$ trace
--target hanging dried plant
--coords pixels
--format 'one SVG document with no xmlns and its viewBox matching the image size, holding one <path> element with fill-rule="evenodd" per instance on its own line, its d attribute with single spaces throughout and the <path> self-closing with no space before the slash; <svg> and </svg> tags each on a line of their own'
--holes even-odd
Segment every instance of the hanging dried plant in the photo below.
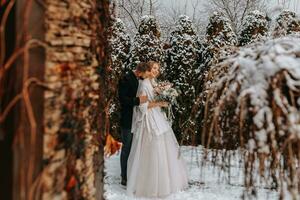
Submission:
<svg viewBox="0 0 300 200">
<path fill-rule="evenodd" d="M 242 49 L 235 55 L 227 59 L 221 63 L 212 67 L 209 71 L 208 82 L 205 86 L 206 98 L 203 122 L 202 139 L 203 145 L 208 148 L 224 148 L 228 150 L 240 148 L 245 150 L 244 156 L 245 162 L 245 184 L 250 191 L 255 191 L 255 186 L 257 179 L 256 173 L 264 178 L 265 182 L 273 187 L 277 187 L 282 192 L 286 184 L 294 199 L 299 198 L 299 179 L 300 175 L 298 170 L 300 162 L 300 117 L 299 113 L 300 107 L 300 38 L 287 37 L 273 40 L 262 43 L 257 43 Z"/>
</svg>

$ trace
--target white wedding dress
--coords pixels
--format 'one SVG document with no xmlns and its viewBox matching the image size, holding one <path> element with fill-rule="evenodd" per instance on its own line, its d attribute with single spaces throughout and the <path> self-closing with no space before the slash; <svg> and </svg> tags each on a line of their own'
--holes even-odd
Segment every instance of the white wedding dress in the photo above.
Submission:
<svg viewBox="0 0 300 200">
<path fill-rule="evenodd" d="M 134 108 L 132 127 L 133 136 L 132 145 L 128 161 L 127 176 L 127 195 L 135 197 L 160 198 L 165 197 L 172 193 L 185 189 L 188 185 L 187 170 L 184 162 L 179 153 L 179 146 L 172 129 L 164 113 L 162 112 L 160 107 L 148 108 L 148 102 Z M 148 96 L 149 101 L 154 101 L 154 93 L 153 88 L 149 79 L 139 80 L 139 87 L 137 92 L 137 96 L 144 95 Z"/>
</svg>

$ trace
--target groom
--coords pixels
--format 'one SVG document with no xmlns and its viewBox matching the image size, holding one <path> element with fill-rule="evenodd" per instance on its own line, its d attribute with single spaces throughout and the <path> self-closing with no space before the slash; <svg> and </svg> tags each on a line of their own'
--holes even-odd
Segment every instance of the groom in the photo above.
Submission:
<svg viewBox="0 0 300 200">
<path fill-rule="evenodd" d="M 118 91 L 121 108 L 121 138 L 122 142 L 121 159 L 120 158 L 121 164 L 121 178 L 122 176 L 121 184 L 126 187 L 127 181 L 127 163 L 131 147 L 132 139 L 133 133 L 132 135 L 131 128 L 133 111 L 133 107 L 143 103 L 147 102 L 148 100 L 147 96 L 142 96 L 136 97 L 139 81 L 138 81 L 141 77 L 141 75 L 146 72 L 147 67 L 147 63 L 142 62 L 137 65 L 135 70 L 127 72 L 119 81 L 119 86 Z"/>
</svg>

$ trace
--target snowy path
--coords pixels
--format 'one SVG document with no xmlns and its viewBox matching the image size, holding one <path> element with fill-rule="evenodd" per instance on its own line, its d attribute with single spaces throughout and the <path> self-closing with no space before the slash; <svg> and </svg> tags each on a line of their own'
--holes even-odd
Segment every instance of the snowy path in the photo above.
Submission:
<svg viewBox="0 0 300 200">
<path fill-rule="evenodd" d="M 187 190 L 170 195 L 166 200 L 236 200 L 240 199 L 244 189 L 243 184 L 243 180 L 242 169 L 238 165 L 238 160 L 236 163 L 231 169 L 232 170 L 230 184 L 228 183 L 226 175 L 218 173 L 222 170 L 218 170 L 209 164 L 203 167 L 199 167 L 199 160 L 201 160 L 202 151 L 200 147 L 196 148 L 183 146 L 181 150 L 187 164 L 189 176 L 189 187 Z M 121 187 L 120 182 L 120 166 L 119 155 L 115 155 L 105 160 L 105 193 L 104 195 L 106 200 L 132 200 L 132 198 L 128 197 L 124 188 Z M 278 195 L 277 192 L 265 189 L 258 189 L 258 200 L 264 200 L 268 199 L 273 200 L 278 199 Z"/>
</svg>

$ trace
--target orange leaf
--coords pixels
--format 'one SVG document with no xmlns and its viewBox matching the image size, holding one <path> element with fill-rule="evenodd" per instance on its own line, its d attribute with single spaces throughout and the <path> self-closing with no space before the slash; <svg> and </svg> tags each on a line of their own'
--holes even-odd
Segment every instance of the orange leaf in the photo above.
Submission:
<svg viewBox="0 0 300 200">
<path fill-rule="evenodd" d="M 106 143 L 104 149 L 104 153 L 106 157 L 108 157 L 114 154 L 119 151 L 122 145 L 122 143 L 117 141 L 109 134 L 107 134 L 106 139 Z"/>
</svg>

